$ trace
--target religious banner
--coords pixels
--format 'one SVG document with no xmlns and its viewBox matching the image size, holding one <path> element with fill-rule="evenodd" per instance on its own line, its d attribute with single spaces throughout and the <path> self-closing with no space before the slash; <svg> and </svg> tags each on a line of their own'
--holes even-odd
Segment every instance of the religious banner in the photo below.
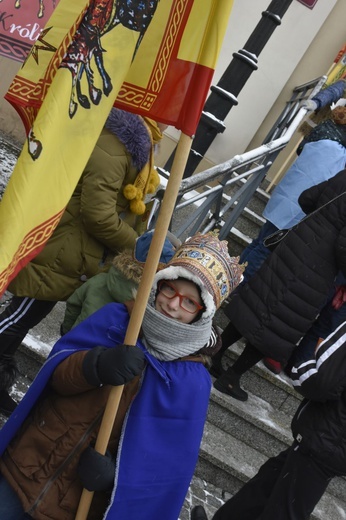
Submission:
<svg viewBox="0 0 346 520">
<path fill-rule="evenodd" d="M 153 118 L 160 122 L 175 126 L 191 137 L 195 132 L 212 78 L 234 0 L 139 0 L 128 5 L 125 0 L 61 0 L 28 55 L 25 64 L 14 79 L 6 96 L 22 117 L 28 137 L 6 189 L 0 207 L 0 239 L 2 250 L 0 261 L 0 294 L 5 290 L 10 280 L 33 258 L 40 252 L 57 225 L 88 160 L 113 105 Z"/>
<path fill-rule="evenodd" d="M 0 0 L 0 55 L 17 61 L 22 62 L 26 59 L 28 52 L 39 36 L 60 0 Z"/>
<path fill-rule="evenodd" d="M 175 4 L 178 9 L 172 9 L 168 2 L 160 8 L 165 20 L 164 25 L 158 17 L 153 19 L 145 38 L 141 44 L 115 101 L 116 107 L 144 115 L 150 114 L 151 118 L 173 126 L 191 136 L 195 133 L 210 86 L 226 28 L 233 0 L 206 0 L 190 1 L 178 0 Z M 153 45 L 154 40 L 159 42 L 158 46 Z"/>
</svg>

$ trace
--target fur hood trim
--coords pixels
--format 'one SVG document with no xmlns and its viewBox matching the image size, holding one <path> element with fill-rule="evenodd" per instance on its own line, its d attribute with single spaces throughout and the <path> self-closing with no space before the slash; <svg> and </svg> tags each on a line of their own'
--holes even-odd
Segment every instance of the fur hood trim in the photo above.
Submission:
<svg viewBox="0 0 346 520">
<path fill-rule="evenodd" d="M 104 127 L 114 134 L 125 147 L 132 158 L 133 165 L 140 171 L 150 159 L 150 154 L 152 146 L 151 137 L 143 120 L 140 116 L 119 109 L 113 108 L 108 117 Z"/>
<path fill-rule="evenodd" d="M 137 284 L 139 284 L 143 271 L 144 264 L 139 262 L 133 258 L 133 254 L 131 250 L 125 250 L 114 257 L 112 264 L 118 271 L 122 273 L 125 278 L 132 281 Z"/>
</svg>

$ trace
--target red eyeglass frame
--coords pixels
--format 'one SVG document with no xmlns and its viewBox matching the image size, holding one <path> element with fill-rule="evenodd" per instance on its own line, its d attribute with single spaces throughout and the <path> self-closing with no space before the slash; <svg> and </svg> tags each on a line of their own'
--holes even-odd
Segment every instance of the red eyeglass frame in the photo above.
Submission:
<svg viewBox="0 0 346 520">
<path fill-rule="evenodd" d="M 174 299 L 177 295 L 179 298 L 179 306 L 185 311 L 191 314 L 193 314 L 205 308 L 205 306 L 201 305 L 192 298 L 188 296 L 184 295 L 181 295 L 173 285 L 165 280 L 160 280 L 158 283 L 158 290 L 161 291 L 161 288 L 163 284 L 167 285 L 175 291 L 175 293 L 173 296 L 169 297 L 168 296 L 164 294 L 165 297 L 169 299 Z M 192 301 L 193 301 L 197 308 L 196 311 L 190 311 L 188 310 L 184 307 L 182 307 L 181 302 L 183 298 L 188 298 Z"/>
</svg>

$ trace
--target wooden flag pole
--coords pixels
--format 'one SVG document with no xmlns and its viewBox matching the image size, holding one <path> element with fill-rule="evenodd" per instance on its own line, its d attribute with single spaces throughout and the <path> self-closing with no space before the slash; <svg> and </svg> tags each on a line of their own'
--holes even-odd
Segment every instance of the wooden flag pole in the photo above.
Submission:
<svg viewBox="0 0 346 520">
<path fill-rule="evenodd" d="M 180 185 L 188 158 L 192 142 L 192 138 L 185 134 L 181 134 L 178 144 L 174 160 L 162 203 L 157 222 L 139 286 L 137 295 L 126 333 L 124 343 L 128 345 L 135 345 L 139 334 L 143 318 L 153 281 L 172 215 L 179 190 Z M 111 388 L 95 447 L 96 451 L 102 454 L 105 454 L 118 408 L 123 389 L 123 386 L 117 386 Z M 84 489 L 82 493 L 81 498 L 75 520 L 86 520 L 90 507 L 93 496 L 93 492 Z"/>
<path fill-rule="evenodd" d="M 294 148 L 289 154 L 282 165 L 277 172 L 273 177 L 271 181 L 267 187 L 265 191 L 268 193 L 271 191 L 272 187 L 276 184 L 277 180 L 281 181 L 281 176 L 288 168 L 290 166 L 293 159 L 296 154 L 296 150 L 304 137 L 302 135 L 297 144 Z"/>
</svg>

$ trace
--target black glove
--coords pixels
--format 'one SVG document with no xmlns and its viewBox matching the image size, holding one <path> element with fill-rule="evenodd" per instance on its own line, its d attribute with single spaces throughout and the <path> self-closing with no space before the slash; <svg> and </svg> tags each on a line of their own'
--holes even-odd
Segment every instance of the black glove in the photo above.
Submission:
<svg viewBox="0 0 346 520">
<path fill-rule="evenodd" d="M 117 386 L 122 385 L 130 381 L 143 370 L 145 358 L 141 349 L 136 346 L 129 346 L 121 344 L 114 347 L 108 348 L 100 346 L 94 348 L 87 353 L 84 359 L 82 368 L 84 376 L 90 385 L 96 386 L 100 386 L 101 384 Z"/>
<path fill-rule="evenodd" d="M 89 446 L 82 454 L 80 458 L 77 470 L 78 475 L 83 485 L 83 487 L 90 491 L 107 491 L 112 489 L 114 483 L 115 469 L 115 464 L 108 450 L 105 455 L 100 454 L 93 448 Z"/>
</svg>

